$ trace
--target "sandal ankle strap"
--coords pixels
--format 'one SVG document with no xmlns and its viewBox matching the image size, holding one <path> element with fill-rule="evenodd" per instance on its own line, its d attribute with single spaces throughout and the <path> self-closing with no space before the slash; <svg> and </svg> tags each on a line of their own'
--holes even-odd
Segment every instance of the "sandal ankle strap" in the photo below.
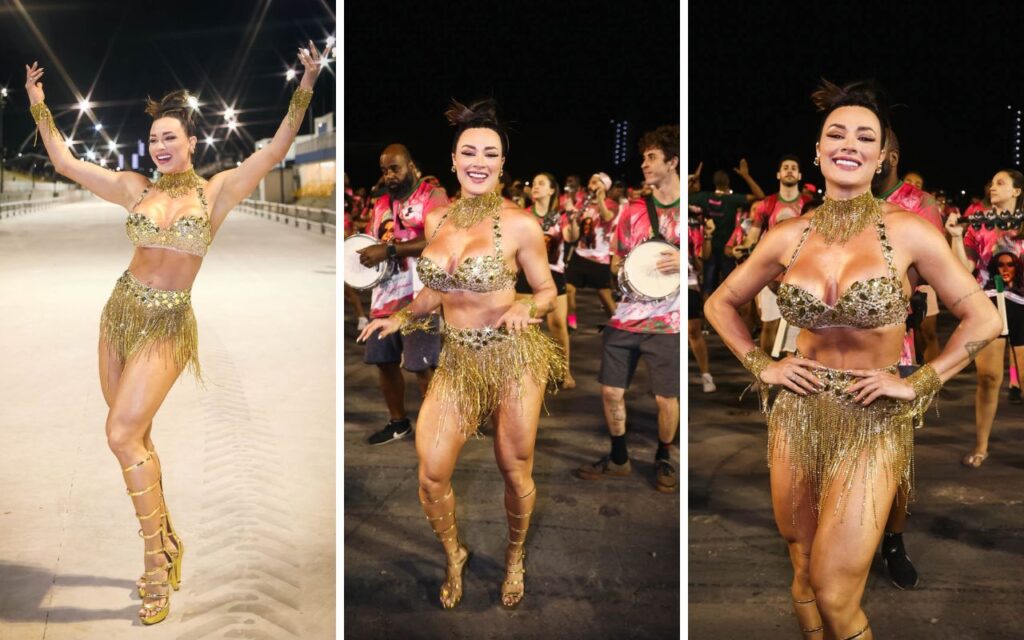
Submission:
<svg viewBox="0 0 1024 640">
<path fill-rule="evenodd" d="M 420 503 L 424 505 L 431 504 L 437 504 L 441 502 L 446 500 L 453 495 L 453 486 L 449 485 L 448 491 L 445 495 L 440 498 L 436 500 L 424 500 L 420 497 Z"/>
<path fill-rule="evenodd" d="M 133 497 L 137 497 L 145 494 L 159 487 L 161 482 L 158 477 L 157 481 L 146 488 L 140 491 L 132 492 L 130 488 L 127 489 L 128 496 Z"/>
<path fill-rule="evenodd" d="M 153 452 L 149 451 L 146 457 L 140 461 L 123 468 L 122 467 L 122 472 L 125 473 L 135 469 L 152 460 Z"/>
</svg>

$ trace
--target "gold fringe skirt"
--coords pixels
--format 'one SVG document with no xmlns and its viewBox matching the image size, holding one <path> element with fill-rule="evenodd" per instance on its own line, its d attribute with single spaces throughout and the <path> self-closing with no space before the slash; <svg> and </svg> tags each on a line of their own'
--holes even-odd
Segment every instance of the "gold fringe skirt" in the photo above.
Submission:
<svg viewBox="0 0 1024 640">
<path fill-rule="evenodd" d="M 884 474 L 888 482 L 910 497 L 913 485 L 913 431 L 927 405 L 882 397 L 866 407 L 854 402 L 854 396 L 843 391 L 858 378 L 842 370 L 824 368 L 813 371 L 826 387 L 823 391 L 804 397 L 782 388 L 770 410 L 768 421 L 768 466 L 786 449 L 792 474 L 794 525 L 798 500 L 808 485 L 814 500 L 811 507 L 816 517 L 820 514 L 828 498 L 837 491 L 835 514 L 845 518 L 843 510 L 851 489 L 860 483 L 872 488 L 878 473 Z M 861 506 L 861 523 L 869 499 L 877 528 L 879 507 L 887 514 L 890 504 L 877 505 L 872 491 L 867 491 Z M 896 374 L 897 369 L 894 365 L 883 370 Z"/>
<path fill-rule="evenodd" d="M 443 345 L 437 369 L 432 378 L 428 392 L 434 393 L 443 409 L 441 431 L 453 416 L 467 437 L 476 433 L 480 424 L 486 420 L 502 402 L 519 399 L 525 377 L 530 376 L 549 392 L 554 393 L 569 370 L 564 351 L 558 343 L 533 326 L 520 333 L 509 333 L 503 328 L 456 329 L 446 325 L 443 334 Z"/>
<path fill-rule="evenodd" d="M 198 357 L 198 340 L 196 323 L 190 302 L 190 290 L 162 290 L 151 287 L 137 280 L 128 270 L 118 280 L 101 316 L 100 329 L 101 337 L 112 350 L 123 365 L 131 358 L 158 350 L 169 354 L 179 370 L 189 369 L 196 379 L 200 379 L 200 367 Z"/>
</svg>

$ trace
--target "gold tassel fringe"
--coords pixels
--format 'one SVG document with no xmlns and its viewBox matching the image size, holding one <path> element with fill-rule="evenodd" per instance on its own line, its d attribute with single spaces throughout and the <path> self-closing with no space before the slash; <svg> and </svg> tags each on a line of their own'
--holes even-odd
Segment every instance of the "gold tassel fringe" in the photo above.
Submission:
<svg viewBox="0 0 1024 640">
<path fill-rule="evenodd" d="M 476 434 L 480 424 L 489 417 L 501 402 L 520 398 L 523 382 L 527 375 L 539 382 L 550 393 L 555 393 L 568 370 L 565 354 L 560 345 L 534 326 L 518 334 L 509 333 L 502 329 L 457 329 L 446 326 L 444 332 L 444 344 L 437 369 L 430 383 L 429 390 L 435 393 L 443 409 L 439 434 L 453 417 L 466 437 Z"/>
<path fill-rule="evenodd" d="M 788 451 L 793 479 L 793 515 L 795 524 L 798 496 L 802 494 L 804 483 L 808 483 L 815 501 L 812 505 L 815 516 L 819 515 L 831 493 L 839 491 L 834 513 L 843 518 L 846 499 L 854 484 L 864 483 L 870 488 L 879 472 L 909 496 L 913 493 L 913 432 L 934 395 L 909 401 L 881 398 L 866 407 L 853 402 L 854 394 L 843 393 L 857 378 L 840 369 L 815 369 L 815 374 L 825 385 L 824 391 L 803 397 L 784 389 L 780 391 L 769 414 L 768 460 L 770 465 L 785 447 Z M 889 506 L 876 504 L 875 496 L 866 494 L 861 509 L 861 523 L 870 498 L 876 529 L 879 525 L 879 506 L 886 514 Z M 897 371 L 894 365 L 889 371 Z"/>
<path fill-rule="evenodd" d="M 101 316 L 101 337 L 113 350 L 122 364 L 135 356 L 159 350 L 168 350 L 178 370 L 188 368 L 197 380 L 202 380 L 198 356 L 198 339 L 196 323 L 190 303 L 190 290 L 171 291 L 152 288 L 139 281 L 130 272 L 126 271 L 118 280 Z"/>
</svg>

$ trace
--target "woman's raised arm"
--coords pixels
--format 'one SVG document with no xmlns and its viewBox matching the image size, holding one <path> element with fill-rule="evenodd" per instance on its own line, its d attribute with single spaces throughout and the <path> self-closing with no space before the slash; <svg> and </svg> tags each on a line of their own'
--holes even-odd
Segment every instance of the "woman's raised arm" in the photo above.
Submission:
<svg viewBox="0 0 1024 640">
<path fill-rule="evenodd" d="M 72 180 L 104 200 L 129 208 L 133 205 L 135 200 L 148 184 L 148 180 L 140 174 L 133 172 L 117 172 L 106 169 L 95 164 L 77 159 L 72 153 L 56 126 L 53 116 L 45 102 L 45 97 L 41 80 L 45 70 L 35 62 L 30 66 L 26 64 L 26 90 L 30 104 L 30 111 L 38 127 L 38 134 L 42 141 L 56 172 Z"/>
<path fill-rule="evenodd" d="M 216 194 L 211 211 L 211 223 L 216 229 L 229 211 L 251 193 L 268 173 L 285 158 L 301 126 L 305 112 L 313 95 L 312 90 L 321 69 L 321 55 L 310 40 L 309 49 L 299 51 L 299 58 L 305 69 L 299 85 L 292 97 L 286 114 L 272 140 L 266 145 L 252 154 L 237 167 L 217 174 L 210 180 L 210 191 Z M 323 58 L 327 57 L 332 47 L 329 43 L 323 53 Z"/>
</svg>

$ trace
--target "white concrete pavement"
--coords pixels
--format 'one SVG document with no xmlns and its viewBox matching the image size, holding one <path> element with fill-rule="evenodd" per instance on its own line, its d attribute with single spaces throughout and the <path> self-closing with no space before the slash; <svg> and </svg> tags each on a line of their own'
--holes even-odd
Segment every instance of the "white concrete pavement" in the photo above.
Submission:
<svg viewBox="0 0 1024 640">
<path fill-rule="evenodd" d="M 3 640 L 158 638 L 334 638 L 335 623 L 335 237 L 236 212 L 229 217 L 213 243 L 193 290 L 206 388 L 201 390 L 189 377 L 178 381 L 155 420 L 154 435 L 164 467 L 164 481 L 171 514 L 186 543 L 182 588 L 173 594 L 169 619 L 144 631 L 135 614 L 140 604 L 133 585 L 142 568 L 142 543 L 117 463 L 106 446 L 103 427 L 106 412 L 97 377 L 96 349 L 100 312 L 114 284 L 127 265 L 132 248 L 124 233 L 124 210 L 94 199 L 0 221 L 0 636 Z"/>
</svg>

